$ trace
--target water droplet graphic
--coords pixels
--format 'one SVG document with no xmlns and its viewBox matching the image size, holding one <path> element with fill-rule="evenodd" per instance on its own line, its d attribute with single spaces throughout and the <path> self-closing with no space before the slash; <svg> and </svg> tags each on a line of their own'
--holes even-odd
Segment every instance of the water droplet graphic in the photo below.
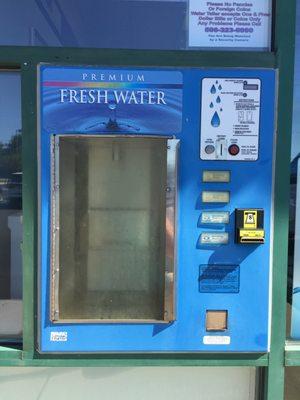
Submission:
<svg viewBox="0 0 300 400">
<path fill-rule="evenodd" d="M 110 110 L 115 110 L 116 108 L 116 103 L 114 102 L 109 102 L 108 106 Z"/>
<path fill-rule="evenodd" d="M 210 108 L 213 108 L 214 106 L 212 102 L 210 104 Z"/>
<path fill-rule="evenodd" d="M 220 123 L 220 119 L 219 116 L 217 112 L 215 112 L 211 120 L 211 125 L 214 127 L 219 127 Z"/>
<path fill-rule="evenodd" d="M 216 100 L 217 103 L 220 103 L 221 101 L 220 97 L 218 96 Z"/>
<path fill-rule="evenodd" d="M 222 86 L 220 84 L 218 87 L 219 90 L 222 90 Z"/>
<path fill-rule="evenodd" d="M 211 90 L 210 89 L 211 94 L 215 94 L 216 93 L 216 89 L 215 85 L 212 85 Z"/>
</svg>

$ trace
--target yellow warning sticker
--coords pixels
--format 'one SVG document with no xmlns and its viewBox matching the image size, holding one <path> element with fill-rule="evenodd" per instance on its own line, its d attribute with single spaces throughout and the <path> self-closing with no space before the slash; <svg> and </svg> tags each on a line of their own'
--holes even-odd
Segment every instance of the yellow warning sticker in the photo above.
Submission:
<svg viewBox="0 0 300 400">
<path fill-rule="evenodd" d="M 256 229 L 257 227 L 257 210 L 244 210 L 243 227 L 243 228 L 248 229 Z"/>
</svg>

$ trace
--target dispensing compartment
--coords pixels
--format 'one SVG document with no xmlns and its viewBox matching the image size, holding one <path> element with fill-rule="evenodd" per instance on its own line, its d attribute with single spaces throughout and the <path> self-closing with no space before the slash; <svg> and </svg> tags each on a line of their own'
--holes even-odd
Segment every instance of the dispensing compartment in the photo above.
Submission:
<svg viewBox="0 0 300 400">
<path fill-rule="evenodd" d="M 51 275 L 52 279 L 51 290 L 50 319 L 54 322 L 82 323 L 87 322 L 168 322 L 175 319 L 174 306 L 174 251 L 175 231 L 176 165 L 178 140 L 165 137 L 135 136 L 65 135 L 52 135 L 52 174 Z"/>
</svg>

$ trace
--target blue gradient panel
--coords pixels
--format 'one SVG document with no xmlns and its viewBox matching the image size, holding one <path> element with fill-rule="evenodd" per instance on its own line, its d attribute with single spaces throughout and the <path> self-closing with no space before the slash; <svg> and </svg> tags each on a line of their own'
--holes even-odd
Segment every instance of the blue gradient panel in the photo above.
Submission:
<svg viewBox="0 0 300 400">
<path fill-rule="evenodd" d="M 86 70 L 71 67 L 62 69 L 58 67 L 51 68 L 43 67 L 42 72 L 43 127 L 48 133 L 74 132 L 89 133 L 93 132 L 114 133 L 126 132 L 131 133 L 150 133 L 173 134 L 181 132 L 182 128 L 182 74 L 178 71 L 162 71 L 160 75 L 153 71 L 135 70 L 137 71 L 103 69 L 99 71 L 94 69 Z"/>
<path fill-rule="evenodd" d="M 41 150 L 40 275 L 39 351 L 44 352 L 255 352 L 268 352 L 270 258 L 272 242 L 271 221 L 272 197 L 272 172 L 276 74 L 274 70 L 260 69 L 162 69 L 147 68 L 106 69 L 55 67 L 41 66 L 40 102 L 41 120 L 40 138 Z M 176 320 L 168 324 L 147 323 L 143 324 L 54 324 L 49 320 L 50 252 L 50 139 L 52 134 L 74 133 L 91 134 L 133 134 L 170 135 L 180 139 L 178 182 L 177 240 Z M 259 155 L 257 161 L 201 161 L 200 156 L 201 86 L 202 78 L 258 78 L 262 82 L 259 133 Z M 69 101 L 68 94 L 63 93 L 65 102 L 60 102 L 61 90 L 140 90 L 130 85 L 108 87 L 82 84 L 82 73 L 88 74 L 86 82 L 97 84 L 108 83 L 107 79 L 94 81 L 90 79 L 92 73 L 107 75 L 111 71 L 117 74 L 144 74 L 144 83 L 150 86 L 142 90 L 164 91 L 165 104 L 157 102 L 157 96 L 152 99 L 155 104 L 116 103 L 110 92 L 108 103 L 89 103 Z M 234 212 L 236 208 L 263 208 L 264 212 L 265 245 L 243 245 L 235 243 Z M 224 332 L 206 332 L 206 310 L 228 310 L 228 329 Z M 230 211 L 229 224 L 208 226 L 199 222 L 202 211 Z M 230 242 L 226 245 L 214 246 L 200 245 L 199 239 L 202 232 L 215 231 L 228 232 Z M 201 198 L 202 190 L 230 190 L 230 202 L 226 204 L 203 204 Z M 230 170 L 231 178 L 230 183 L 202 183 L 202 170 Z M 224 336 L 230 338 L 230 344 L 204 344 L 206 336 Z M 51 332 L 67 332 L 67 341 L 50 341 Z M 62 84 L 67 81 L 81 83 L 71 87 Z M 224 267 L 214 275 L 218 265 Z M 118 79 L 112 83 L 123 83 Z M 109 125 L 110 120 L 117 122 Z"/>
</svg>

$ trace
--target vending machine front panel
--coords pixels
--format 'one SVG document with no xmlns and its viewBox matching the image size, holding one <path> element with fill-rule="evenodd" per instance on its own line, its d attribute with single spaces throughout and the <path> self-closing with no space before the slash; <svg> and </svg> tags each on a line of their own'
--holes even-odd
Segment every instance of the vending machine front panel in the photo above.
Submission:
<svg viewBox="0 0 300 400">
<path fill-rule="evenodd" d="M 276 71 L 269 69 L 161 68 L 66 66 L 44 64 L 40 66 L 39 87 L 40 124 L 39 129 L 39 268 L 38 351 L 42 353 L 140 353 L 265 352 L 269 350 L 271 256 L 272 252 L 273 151 L 275 140 Z"/>
</svg>

